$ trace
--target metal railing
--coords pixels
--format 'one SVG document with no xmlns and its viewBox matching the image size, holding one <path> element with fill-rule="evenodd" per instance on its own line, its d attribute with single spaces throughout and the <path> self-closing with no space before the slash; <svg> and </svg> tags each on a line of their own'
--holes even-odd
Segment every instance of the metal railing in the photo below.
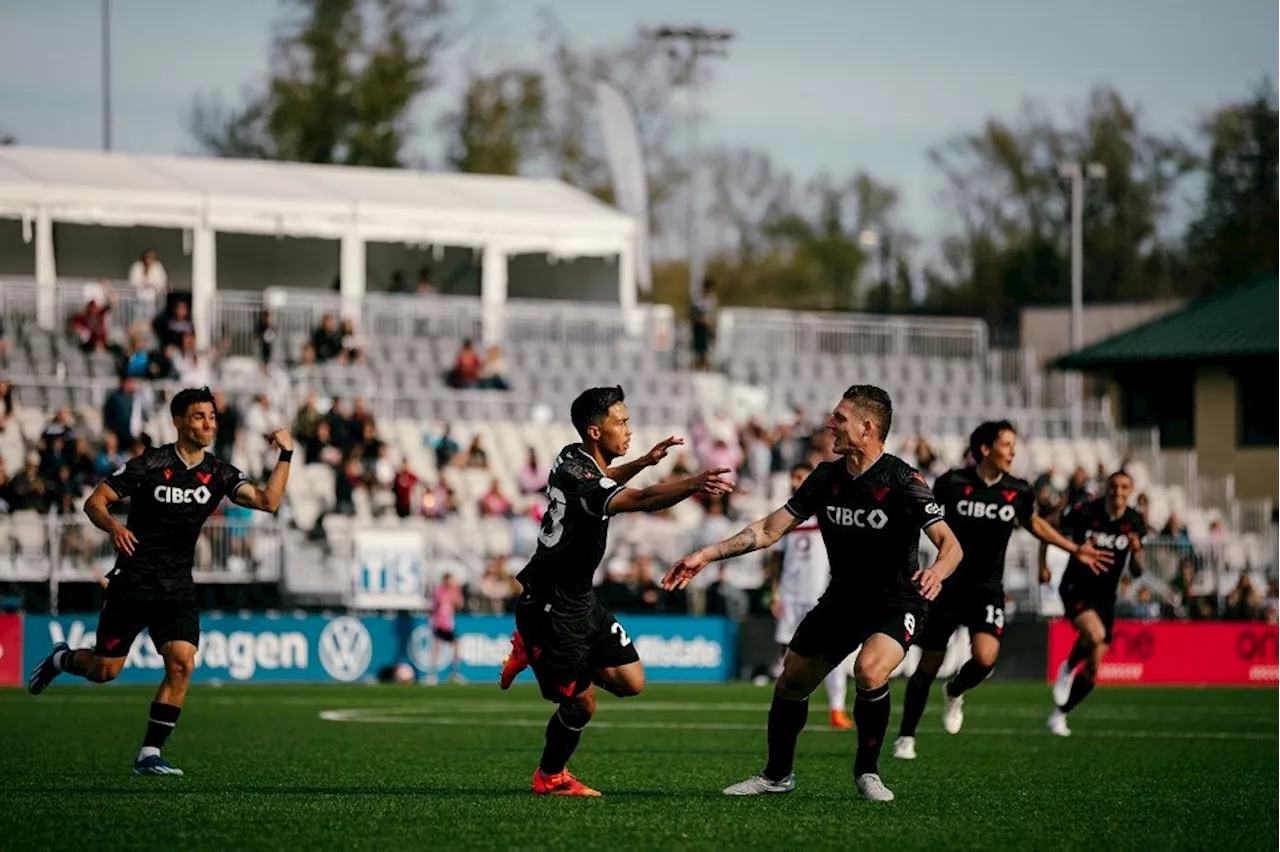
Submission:
<svg viewBox="0 0 1280 852">
<path fill-rule="evenodd" d="M 987 327 L 981 320 L 863 315 L 858 314 L 840 315 L 799 313 L 781 310 L 724 308 L 717 314 L 717 355 L 722 358 L 732 357 L 735 351 L 747 350 L 776 352 L 783 357 L 800 355 L 863 356 L 870 355 L 904 357 L 909 356 L 983 359 L 988 353 Z"/>
<path fill-rule="evenodd" d="M 0 312 L 11 332 L 14 326 L 26 322 L 36 322 L 38 308 L 38 286 L 32 278 L 0 278 Z"/>
<path fill-rule="evenodd" d="M 228 344 L 228 354 L 258 357 L 260 353 L 256 341 L 263 308 L 270 309 L 277 336 L 272 360 L 281 361 L 298 357 L 305 342 L 319 325 L 324 314 L 340 315 L 341 299 L 339 294 L 331 291 L 271 288 L 263 292 L 219 291 L 214 296 L 213 333 L 215 340 Z"/>
<path fill-rule="evenodd" d="M 56 284 L 57 315 L 64 327 L 68 327 L 75 316 L 83 310 L 91 299 L 107 305 L 108 287 L 114 298 L 110 314 L 110 327 L 122 332 L 136 323 L 150 324 L 158 312 L 164 308 L 164 300 L 150 298 L 139 294 L 136 288 L 127 281 L 89 280 L 78 282 L 61 280 Z"/>
</svg>

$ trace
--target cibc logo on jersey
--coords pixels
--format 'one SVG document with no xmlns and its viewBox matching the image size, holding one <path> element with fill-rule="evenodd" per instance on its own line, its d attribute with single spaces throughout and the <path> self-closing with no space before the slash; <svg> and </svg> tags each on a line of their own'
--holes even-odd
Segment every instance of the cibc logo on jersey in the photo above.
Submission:
<svg viewBox="0 0 1280 852">
<path fill-rule="evenodd" d="M 997 519 L 1004 522 L 1011 522 L 1015 516 L 1015 507 L 1009 504 L 1001 505 L 993 503 L 986 503 L 969 500 L 959 500 L 956 505 L 956 509 L 959 515 L 967 518 L 982 519 Z"/>
<path fill-rule="evenodd" d="M 888 515 L 882 510 L 877 508 L 873 509 L 827 506 L 826 511 L 826 516 L 831 523 L 844 527 L 852 526 L 864 529 L 882 530 L 888 523 Z"/>
<path fill-rule="evenodd" d="M 1097 548 L 1120 551 L 1128 549 L 1130 545 L 1127 535 L 1090 530 L 1086 535 L 1086 539 L 1092 542 Z"/>
<path fill-rule="evenodd" d="M 207 487 L 202 485 L 194 489 L 163 485 L 157 485 L 154 491 L 154 498 L 157 502 L 169 504 L 181 504 L 196 503 L 202 505 L 207 504 L 211 498 L 211 493 Z"/>
</svg>

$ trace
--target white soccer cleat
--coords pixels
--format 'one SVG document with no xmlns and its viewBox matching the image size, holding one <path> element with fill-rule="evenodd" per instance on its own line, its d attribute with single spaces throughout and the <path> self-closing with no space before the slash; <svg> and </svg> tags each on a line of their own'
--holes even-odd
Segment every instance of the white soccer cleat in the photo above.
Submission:
<svg viewBox="0 0 1280 852">
<path fill-rule="evenodd" d="M 1067 737 L 1071 736 L 1071 732 L 1067 724 L 1067 715 L 1059 710 L 1055 710 L 1048 719 L 1047 726 L 1051 733 L 1057 736 L 1063 737 Z"/>
<path fill-rule="evenodd" d="M 725 788 L 722 794 L 733 796 L 742 796 L 789 793 L 795 789 L 794 773 L 790 774 L 785 778 L 776 782 L 769 779 L 761 772 L 743 781 Z"/>
<path fill-rule="evenodd" d="M 1068 662 L 1064 661 L 1059 668 L 1052 689 L 1052 694 L 1055 705 L 1060 706 L 1066 704 L 1070 697 L 1071 690 L 1074 680 L 1074 669 L 1070 668 Z"/>
<path fill-rule="evenodd" d="M 944 687 L 944 694 L 945 702 L 942 719 L 943 729 L 950 734 L 957 734 L 961 730 L 964 718 L 963 708 L 964 698 L 963 694 L 952 698 Z"/>
<path fill-rule="evenodd" d="M 870 801 L 881 802 L 886 802 L 894 800 L 895 796 L 884 784 L 878 774 L 867 773 L 859 776 L 854 781 L 861 797 Z"/>
<path fill-rule="evenodd" d="M 916 759 L 915 738 L 912 736 L 899 736 L 894 743 L 893 756 L 897 759 L 912 760 Z"/>
</svg>

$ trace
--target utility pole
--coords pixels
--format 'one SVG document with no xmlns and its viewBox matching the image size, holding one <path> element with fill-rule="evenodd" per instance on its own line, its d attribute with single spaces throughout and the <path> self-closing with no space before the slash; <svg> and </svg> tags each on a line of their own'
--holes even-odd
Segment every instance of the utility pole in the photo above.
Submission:
<svg viewBox="0 0 1280 852">
<path fill-rule="evenodd" d="M 1102 164 L 1092 162 L 1083 167 L 1080 162 L 1066 162 L 1059 165 L 1060 176 L 1071 181 L 1071 302 L 1069 335 L 1070 352 L 1075 353 L 1083 347 L 1082 315 L 1083 311 L 1082 262 L 1083 199 L 1085 178 L 1096 180 L 1106 179 L 1106 170 Z M 1081 375 L 1077 370 L 1067 373 L 1067 392 L 1071 409 L 1071 432 L 1073 438 L 1082 438 L 1083 405 Z"/>
<path fill-rule="evenodd" d="M 102 91 L 102 142 L 104 151 L 110 151 L 112 147 L 111 83 L 110 78 L 111 65 L 110 58 L 110 0 L 101 0 L 101 23 Z"/>
<path fill-rule="evenodd" d="M 697 71 L 700 59 L 714 57 L 720 58 L 728 56 L 727 45 L 736 36 L 732 31 L 725 29 L 713 29 L 701 26 L 665 26 L 644 30 L 644 37 L 669 44 L 668 54 L 671 58 L 682 60 L 688 67 L 691 110 L 688 157 L 690 172 L 688 188 L 687 229 L 689 260 L 689 287 L 691 299 L 702 293 L 703 265 L 699 229 L 700 171 L 699 167 L 700 89 Z"/>
</svg>

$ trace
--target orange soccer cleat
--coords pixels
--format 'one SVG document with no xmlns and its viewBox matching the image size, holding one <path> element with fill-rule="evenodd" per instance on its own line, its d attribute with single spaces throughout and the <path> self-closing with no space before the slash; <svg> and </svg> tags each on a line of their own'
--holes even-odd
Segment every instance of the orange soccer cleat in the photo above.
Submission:
<svg viewBox="0 0 1280 852">
<path fill-rule="evenodd" d="M 516 678 L 529 664 L 529 660 L 522 637 L 518 630 L 513 632 L 511 650 L 504 662 L 500 677 L 500 687 L 504 690 L 508 689 Z"/>
<path fill-rule="evenodd" d="M 851 729 L 855 726 L 848 713 L 844 710 L 830 710 L 830 723 L 833 728 L 842 729 Z"/>
<path fill-rule="evenodd" d="M 533 777 L 532 787 L 535 794 L 540 795 L 574 796 L 581 797 L 600 797 L 601 793 L 583 784 L 567 769 L 552 775 L 545 774 L 539 766 Z"/>
</svg>

